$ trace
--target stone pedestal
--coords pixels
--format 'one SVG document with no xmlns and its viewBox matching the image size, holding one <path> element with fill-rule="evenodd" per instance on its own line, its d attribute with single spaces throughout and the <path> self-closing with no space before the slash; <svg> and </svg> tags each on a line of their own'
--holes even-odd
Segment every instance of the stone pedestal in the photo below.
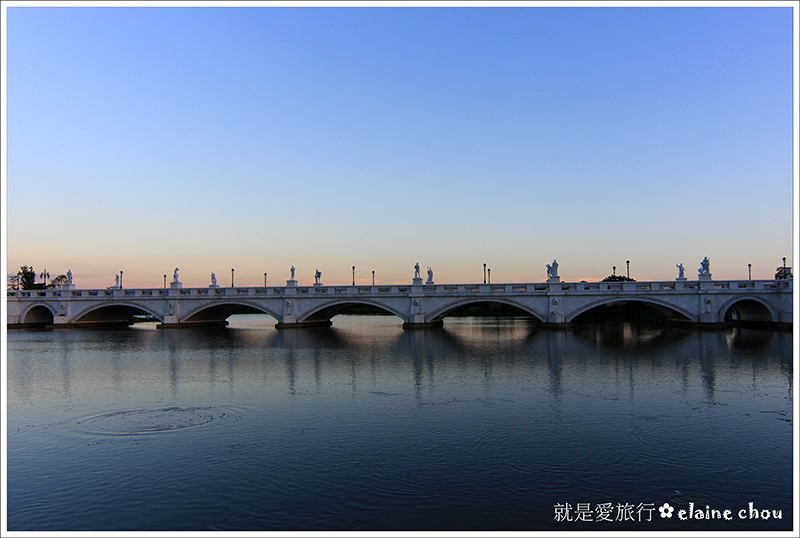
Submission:
<svg viewBox="0 0 800 538">
<path fill-rule="evenodd" d="M 698 274 L 698 280 L 701 281 L 711 281 L 712 277 L 711 273 L 700 273 L 702 274 Z"/>
<path fill-rule="evenodd" d="M 433 285 L 435 284 L 433 280 L 428 279 L 425 283 L 427 285 Z"/>
<path fill-rule="evenodd" d="M 286 287 L 297 287 L 297 280 L 293 279 L 290 279 L 286 281 Z"/>
<path fill-rule="evenodd" d="M 182 283 L 178 281 L 172 281 L 170 284 L 170 288 L 174 289 L 178 289 L 182 288 Z"/>
<path fill-rule="evenodd" d="M 316 282 L 315 284 L 314 282 L 314 286 L 322 286 L 324 285 L 320 282 Z"/>
<path fill-rule="evenodd" d="M 687 281 L 687 278 L 685 277 L 678 277 L 677 276 L 676 281 Z"/>
<path fill-rule="evenodd" d="M 558 276 L 554 277 L 551 277 L 547 279 L 547 283 L 560 283 L 560 277 Z"/>
<path fill-rule="evenodd" d="M 67 283 L 69 284 L 64 284 L 62 287 L 63 290 L 74 290 L 75 288 L 75 284 L 73 283 Z"/>
<path fill-rule="evenodd" d="M 420 286 L 424 283 L 423 282 L 422 278 L 418 277 L 417 278 L 413 278 L 412 283 L 412 285 L 416 286 Z"/>
<path fill-rule="evenodd" d="M 208 286 L 210 287 L 208 288 L 217 288 L 220 286 L 216 284 L 212 284 Z"/>
</svg>

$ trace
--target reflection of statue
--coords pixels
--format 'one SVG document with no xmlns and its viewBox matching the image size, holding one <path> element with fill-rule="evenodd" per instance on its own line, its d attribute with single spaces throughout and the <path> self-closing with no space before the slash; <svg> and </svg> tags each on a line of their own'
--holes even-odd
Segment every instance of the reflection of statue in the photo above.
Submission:
<svg viewBox="0 0 800 538">
<path fill-rule="evenodd" d="M 705 275 L 709 274 L 709 267 L 710 263 L 707 257 L 704 257 L 703 261 L 701 262 L 701 266 L 698 270 L 698 274 Z"/>
<path fill-rule="evenodd" d="M 178 282 L 178 276 L 179 268 L 176 267 L 174 270 L 173 277 L 173 282 Z"/>
<path fill-rule="evenodd" d="M 322 273 L 317 269 L 314 276 L 315 276 L 315 284 L 320 284 L 320 279 L 322 275 Z"/>
<path fill-rule="evenodd" d="M 420 278 L 420 268 L 419 263 L 416 263 L 414 267 L 415 271 L 414 277 L 415 279 Z"/>
<path fill-rule="evenodd" d="M 677 269 L 678 267 L 679 277 L 677 278 L 685 278 L 685 270 L 682 263 L 680 264 L 676 264 Z"/>
<path fill-rule="evenodd" d="M 293 266 L 291 266 L 291 279 L 294 280 L 295 278 L 295 267 Z"/>
<path fill-rule="evenodd" d="M 217 286 L 217 282 L 216 277 L 214 272 L 211 273 L 211 278 L 212 286 Z"/>
<path fill-rule="evenodd" d="M 73 276 L 71 270 L 68 270 L 66 275 L 67 277 L 67 284 L 71 284 L 73 283 L 72 276 Z"/>
</svg>

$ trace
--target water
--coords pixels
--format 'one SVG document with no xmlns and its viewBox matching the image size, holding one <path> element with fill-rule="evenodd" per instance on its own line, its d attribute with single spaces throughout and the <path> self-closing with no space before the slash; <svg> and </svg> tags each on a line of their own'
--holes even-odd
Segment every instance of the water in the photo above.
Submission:
<svg viewBox="0 0 800 538">
<path fill-rule="evenodd" d="M 276 330 L 264 315 L 232 316 L 230 328 L 219 330 L 155 330 L 151 324 L 120 331 L 8 331 L 8 530 L 642 530 L 790 530 L 792 518 L 792 341 L 790 333 L 761 331 L 700 332 L 636 328 L 629 325 L 577 328 L 572 332 L 538 332 L 523 319 L 448 318 L 443 329 L 403 331 L 395 317 L 337 316 L 331 329 Z M 688 519 L 689 506 L 707 513 L 712 519 Z"/>
</svg>

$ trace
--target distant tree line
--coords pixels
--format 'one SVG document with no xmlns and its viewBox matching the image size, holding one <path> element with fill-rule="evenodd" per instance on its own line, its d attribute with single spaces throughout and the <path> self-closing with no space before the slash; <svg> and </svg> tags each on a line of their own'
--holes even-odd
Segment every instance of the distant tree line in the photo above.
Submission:
<svg viewBox="0 0 800 538">
<path fill-rule="evenodd" d="M 67 281 L 67 276 L 62 274 L 54 277 L 47 284 L 47 279 L 51 276 L 46 270 L 38 275 L 44 282 L 36 283 L 37 275 L 33 267 L 25 265 L 20 268 L 19 272 L 15 275 L 10 276 L 7 285 L 7 289 L 22 290 L 33 290 L 42 289 L 61 288 Z"/>
</svg>

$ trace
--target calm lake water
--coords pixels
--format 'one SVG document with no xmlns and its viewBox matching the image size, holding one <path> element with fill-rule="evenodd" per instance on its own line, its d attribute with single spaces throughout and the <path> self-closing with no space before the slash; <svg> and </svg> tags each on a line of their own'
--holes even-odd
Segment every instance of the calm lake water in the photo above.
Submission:
<svg viewBox="0 0 800 538">
<path fill-rule="evenodd" d="M 213 330 L 155 330 L 152 324 L 123 330 L 8 331 L 8 530 L 666 530 L 791 530 L 792 516 L 792 333 L 734 330 L 721 332 L 636 328 L 630 325 L 581 327 L 569 332 L 538 331 L 524 319 L 449 318 L 442 329 L 404 331 L 395 317 L 337 316 L 331 329 L 276 330 L 265 315 L 230 317 L 231 327 Z"/>
</svg>

